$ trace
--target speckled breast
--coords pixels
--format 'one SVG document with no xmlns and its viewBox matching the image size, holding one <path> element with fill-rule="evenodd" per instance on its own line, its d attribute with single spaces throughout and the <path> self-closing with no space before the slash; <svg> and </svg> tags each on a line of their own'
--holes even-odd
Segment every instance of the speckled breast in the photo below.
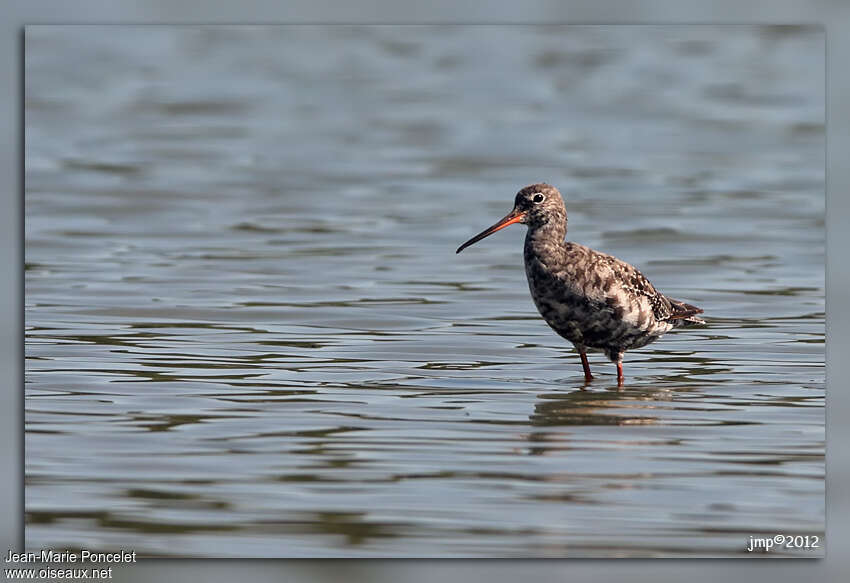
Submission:
<svg viewBox="0 0 850 583">
<path fill-rule="evenodd" d="M 574 344 L 611 351 L 623 350 L 643 346 L 654 340 L 670 326 L 656 322 L 653 316 L 641 317 L 652 311 L 639 306 L 630 305 L 626 294 L 592 285 L 585 272 L 580 269 L 572 270 L 564 269 L 556 275 L 551 268 L 532 254 L 525 257 L 525 269 L 531 295 L 538 310 L 549 325 L 560 335 Z"/>
</svg>

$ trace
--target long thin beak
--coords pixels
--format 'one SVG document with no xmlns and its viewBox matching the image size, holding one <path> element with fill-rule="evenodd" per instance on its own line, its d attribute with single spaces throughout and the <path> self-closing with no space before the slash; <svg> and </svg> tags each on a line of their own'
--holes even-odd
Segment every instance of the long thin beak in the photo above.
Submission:
<svg viewBox="0 0 850 583">
<path fill-rule="evenodd" d="M 522 221 L 525 217 L 525 213 L 516 209 L 514 209 L 507 215 L 498 222 L 480 233 L 464 243 L 457 249 L 456 253 L 460 253 L 463 249 L 512 224 Z"/>
</svg>

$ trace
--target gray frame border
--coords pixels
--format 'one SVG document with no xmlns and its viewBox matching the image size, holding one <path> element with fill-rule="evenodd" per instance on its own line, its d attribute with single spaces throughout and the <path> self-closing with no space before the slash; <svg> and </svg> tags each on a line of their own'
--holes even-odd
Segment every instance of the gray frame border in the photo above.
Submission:
<svg viewBox="0 0 850 583">
<path fill-rule="evenodd" d="M 346 3 L 323 0 L 292 0 L 284 4 L 266 0 L 211 0 L 202 4 L 188 0 L 78 0 L 71 2 L 60 0 L 6 1 L 0 7 L 0 83 L 8 85 L 4 107 L 0 109 L 0 128 L 6 138 L 0 147 L 0 172 L 3 177 L 0 245 L 7 275 L 0 290 L 0 356 L 5 374 L 0 411 L 3 436 L 3 472 L 0 483 L 6 509 L 0 517 L 0 552 L 23 550 L 23 260 L 23 26 L 29 24 L 141 24 L 358 23 L 369 24 L 436 23 L 527 24 L 820 24 L 826 29 L 827 237 L 827 440 L 827 558 L 784 562 L 779 559 L 566 560 L 147 560 L 133 566 L 115 568 L 115 581 L 228 581 L 233 579 L 313 581 L 317 580 L 388 581 L 483 578 L 514 582 L 519 576 L 529 581 L 560 579 L 643 582 L 672 580 L 713 581 L 720 577 L 777 582 L 810 579 L 838 582 L 850 568 L 850 449 L 839 445 L 850 441 L 850 424 L 842 423 L 850 409 L 850 394 L 843 381 L 848 364 L 840 356 L 850 353 L 850 305 L 844 299 L 850 286 L 850 270 L 843 251 L 850 248 L 850 229 L 842 228 L 850 218 L 850 104 L 850 71 L 841 55 L 850 55 L 850 3 L 837 0 L 774 0 L 770 2 L 675 0 L 580 0 L 558 3 L 545 0 L 464 4 L 441 0 L 428 3 L 403 3 L 391 0 L 358 0 Z"/>
</svg>

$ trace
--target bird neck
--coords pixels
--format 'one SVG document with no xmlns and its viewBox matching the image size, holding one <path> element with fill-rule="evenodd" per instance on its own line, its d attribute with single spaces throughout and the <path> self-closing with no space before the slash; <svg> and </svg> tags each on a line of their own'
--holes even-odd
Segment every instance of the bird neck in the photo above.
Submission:
<svg viewBox="0 0 850 583">
<path fill-rule="evenodd" d="M 526 252 L 538 257 L 544 259 L 551 255 L 558 253 L 564 246 L 567 229 L 566 220 L 562 219 L 547 222 L 547 223 L 530 226 L 526 235 L 525 248 Z"/>
</svg>

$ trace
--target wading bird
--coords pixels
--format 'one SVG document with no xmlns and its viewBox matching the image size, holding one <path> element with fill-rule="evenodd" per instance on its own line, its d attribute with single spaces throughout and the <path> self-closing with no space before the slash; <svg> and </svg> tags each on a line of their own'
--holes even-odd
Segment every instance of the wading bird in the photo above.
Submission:
<svg viewBox="0 0 850 583">
<path fill-rule="evenodd" d="M 703 312 L 701 308 L 664 296 L 633 266 L 617 258 L 576 243 L 565 241 L 567 229 L 567 215 L 562 197 L 557 189 L 549 184 L 541 183 L 525 187 L 516 194 L 513 210 L 498 222 L 461 245 L 455 253 L 512 224 L 521 223 L 528 226 L 524 247 L 525 270 L 532 298 L 541 315 L 553 330 L 574 345 L 581 358 L 586 382 L 593 380 L 586 353 L 587 348 L 601 349 L 617 367 L 618 386 L 622 386 L 624 381 L 622 360 L 625 351 L 647 345 L 675 327 L 692 324 L 705 324 L 697 315 Z"/>
</svg>

